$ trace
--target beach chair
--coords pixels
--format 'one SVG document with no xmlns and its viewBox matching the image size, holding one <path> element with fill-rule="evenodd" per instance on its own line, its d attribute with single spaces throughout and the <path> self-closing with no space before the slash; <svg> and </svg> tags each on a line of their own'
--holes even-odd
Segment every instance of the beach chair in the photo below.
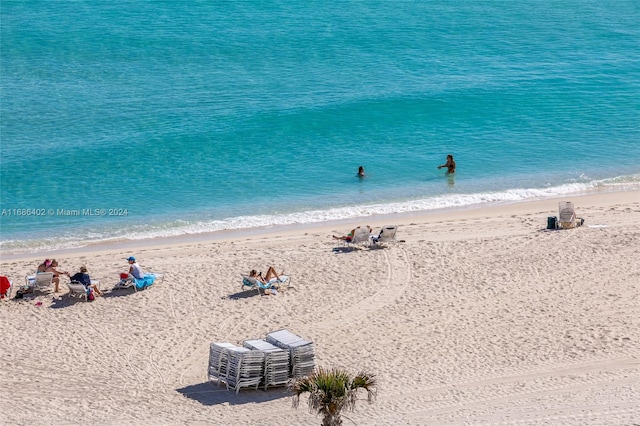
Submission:
<svg viewBox="0 0 640 426">
<path fill-rule="evenodd" d="M 393 225 L 394 226 L 385 226 L 381 228 L 380 233 L 376 236 L 372 236 L 371 240 L 373 244 L 373 247 L 382 247 L 388 244 L 396 243 L 397 242 L 396 238 L 397 226 Z"/>
<path fill-rule="evenodd" d="M 26 286 L 31 288 L 31 290 L 34 294 L 37 291 L 47 291 L 51 289 L 53 282 L 53 272 L 41 272 L 43 273 L 38 273 L 33 276 L 28 276 L 26 279 L 27 283 Z"/>
<path fill-rule="evenodd" d="M 561 229 L 568 229 L 575 228 L 577 220 L 575 211 L 574 206 L 572 202 L 559 202 L 559 211 L 558 222 L 557 226 Z"/>
<path fill-rule="evenodd" d="M 226 386 L 228 390 L 235 390 L 236 394 L 243 388 L 247 387 L 257 390 L 264 378 L 264 364 L 265 354 L 260 351 L 256 351 L 243 347 L 231 347 L 226 349 L 227 361 L 227 370 L 225 378 Z"/>
<path fill-rule="evenodd" d="M 144 275 L 144 278 L 138 279 L 131 277 L 123 277 L 124 274 L 121 275 L 121 280 L 114 286 L 112 290 L 124 289 L 133 288 L 135 292 L 142 290 L 153 285 L 158 279 L 163 278 L 162 274 L 149 273 Z"/>
<path fill-rule="evenodd" d="M 13 282 L 10 280 L 5 276 L 0 276 L 0 298 L 4 298 L 6 297 L 10 299 L 13 286 Z"/>
<path fill-rule="evenodd" d="M 280 280 L 273 278 L 266 284 L 256 278 L 241 274 L 242 280 L 241 290 L 255 290 L 261 295 L 265 294 L 265 290 L 273 290 L 278 288 L 283 285 L 286 285 L 287 287 L 291 287 L 290 283 L 291 281 L 290 277 L 285 275 L 280 275 Z"/>
<path fill-rule="evenodd" d="M 347 247 L 353 248 L 357 246 L 369 246 L 371 242 L 371 238 L 370 228 L 367 226 L 360 226 L 355 229 L 354 234 L 350 241 L 345 241 Z"/>
<path fill-rule="evenodd" d="M 84 298 L 88 302 L 87 289 L 83 284 L 79 282 L 72 281 L 66 285 L 69 289 L 68 298 Z"/>
</svg>

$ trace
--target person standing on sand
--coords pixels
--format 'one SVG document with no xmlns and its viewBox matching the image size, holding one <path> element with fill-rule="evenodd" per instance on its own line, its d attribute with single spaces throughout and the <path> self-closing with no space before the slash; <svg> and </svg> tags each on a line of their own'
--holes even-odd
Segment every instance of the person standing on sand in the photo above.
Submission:
<svg viewBox="0 0 640 426">
<path fill-rule="evenodd" d="M 448 155 L 447 156 L 447 160 L 445 164 L 437 167 L 439 169 L 446 167 L 448 172 L 446 173 L 451 174 L 455 173 L 456 164 L 451 154 L 450 154 Z"/>
</svg>

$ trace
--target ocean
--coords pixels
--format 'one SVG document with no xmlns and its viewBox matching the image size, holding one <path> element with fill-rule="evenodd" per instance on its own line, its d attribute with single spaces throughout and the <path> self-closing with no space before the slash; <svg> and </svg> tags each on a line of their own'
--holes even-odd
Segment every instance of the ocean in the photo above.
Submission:
<svg viewBox="0 0 640 426">
<path fill-rule="evenodd" d="M 39 0 L 1 1 L 0 250 L 5 253 L 41 252 L 102 242 L 343 219 L 398 212 L 425 211 L 553 197 L 566 197 L 595 189 L 637 188 L 640 183 L 640 2 L 636 0 L 489 1 L 477 2 L 455 0 L 338 2 L 268 1 L 82 0 L 58 2 Z M 436 168 L 444 164 L 449 153 L 458 163 L 454 177 Z M 358 166 L 364 166 L 368 177 L 356 178 Z"/>
</svg>

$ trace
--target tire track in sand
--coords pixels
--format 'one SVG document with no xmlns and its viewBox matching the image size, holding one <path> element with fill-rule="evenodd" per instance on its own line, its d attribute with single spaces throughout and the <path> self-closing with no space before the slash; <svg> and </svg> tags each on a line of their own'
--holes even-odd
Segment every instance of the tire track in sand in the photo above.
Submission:
<svg viewBox="0 0 640 426">
<path fill-rule="evenodd" d="M 217 332 L 224 337 L 217 339 L 218 342 L 227 341 L 236 344 L 238 331 L 241 328 L 247 325 L 233 316 L 229 316 L 216 326 Z M 180 362 L 183 367 L 178 381 L 181 385 L 186 384 L 185 377 L 190 374 L 193 369 L 201 369 L 203 365 L 207 367 L 209 358 L 209 345 L 204 353 L 195 353 Z M 269 324 L 282 313 L 287 300 L 283 298 L 277 300 L 277 306 L 263 307 L 264 312 L 256 312 L 255 318 L 260 318 L 260 321 L 256 322 L 253 328 L 256 335 L 261 331 L 265 324 Z M 199 332 L 193 332 L 188 341 L 193 341 Z M 208 381 L 208 375 L 205 373 L 205 380 Z M 220 309 L 224 308 L 220 305 Z"/>
<path fill-rule="evenodd" d="M 326 321 L 317 324 L 318 328 L 330 329 L 337 325 L 344 325 L 346 320 L 353 318 L 363 318 L 391 304 L 402 295 L 411 284 L 411 278 L 412 274 L 411 267 L 406 251 L 400 247 L 394 247 L 387 249 L 383 249 L 384 260 L 387 267 L 387 274 L 383 281 L 374 287 L 375 291 L 374 293 L 351 306 L 347 309 L 326 315 Z"/>
<path fill-rule="evenodd" d="M 378 403 L 385 405 L 393 405 L 402 411 L 404 420 L 421 421 L 429 419 L 433 421 L 440 416 L 456 415 L 462 405 L 467 410 L 477 410 L 481 411 L 487 407 L 497 410 L 501 408 L 528 407 L 531 400 L 552 395 L 563 395 L 593 389 L 603 389 L 607 387 L 627 387 L 637 382 L 637 375 L 640 364 L 632 355 L 615 358 L 605 358 L 573 363 L 551 363 L 520 371 L 514 371 L 497 374 L 465 378 L 449 384 L 413 389 L 409 392 L 401 392 L 378 399 Z"/>
</svg>

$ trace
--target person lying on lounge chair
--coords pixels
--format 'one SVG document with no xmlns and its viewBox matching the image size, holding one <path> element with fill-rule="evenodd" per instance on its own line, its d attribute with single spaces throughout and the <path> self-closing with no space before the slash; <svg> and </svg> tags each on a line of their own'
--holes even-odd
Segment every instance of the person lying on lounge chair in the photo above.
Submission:
<svg viewBox="0 0 640 426">
<path fill-rule="evenodd" d="M 262 272 L 258 272 L 254 269 L 250 272 L 249 276 L 257 279 L 261 281 L 262 283 L 267 284 L 275 278 L 278 281 L 282 281 L 280 277 L 284 272 L 283 270 L 279 275 L 276 271 L 271 265 L 263 277 Z"/>
<path fill-rule="evenodd" d="M 278 274 L 274 268 L 270 266 L 265 275 L 263 277 L 262 272 L 259 272 L 254 269 L 250 271 L 249 277 L 253 278 L 263 284 L 259 285 L 264 285 L 263 290 L 263 295 L 277 295 L 280 284 L 286 282 L 288 279 L 288 277 L 283 275 L 284 271 Z"/>
<path fill-rule="evenodd" d="M 333 235 L 332 237 L 335 239 L 339 240 L 343 240 L 347 242 L 351 242 L 352 239 L 355 234 L 357 228 L 352 229 L 347 235 L 343 236 L 339 236 Z M 367 225 L 366 228 L 368 228 L 370 234 L 372 232 L 372 228 L 371 227 Z"/>
<path fill-rule="evenodd" d="M 348 234 L 344 236 L 340 236 L 332 235 L 333 238 L 339 240 L 343 240 L 347 242 L 350 242 L 352 239 L 355 232 L 355 228 L 348 233 Z"/>
</svg>

